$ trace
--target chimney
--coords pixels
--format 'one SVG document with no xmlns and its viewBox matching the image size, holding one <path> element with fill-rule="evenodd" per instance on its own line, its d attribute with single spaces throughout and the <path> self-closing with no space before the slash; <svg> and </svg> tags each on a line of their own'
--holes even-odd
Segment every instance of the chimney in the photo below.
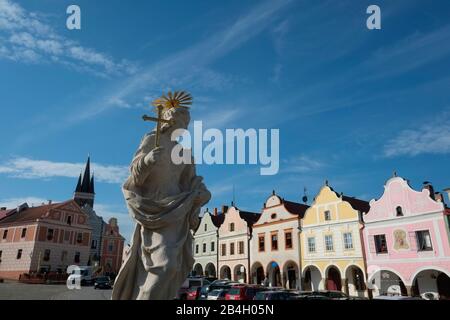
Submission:
<svg viewBox="0 0 450 320">
<path fill-rule="evenodd" d="M 52 200 L 48 200 L 48 205 L 51 205 L 52 204 Z"/>
<path fill-rule="evenodd" d="M 218 210 L 216 206 L 214 209 L 214 216 L 217 216 L 218 214 Z"/>
<path fill-rule="evenodd" d="M 424 182 L 423 183 L 423 189 L 425 189 L 429 190 L 430 196 L 433 200 L 437 200 L 435 198 L 435 194 L 434 189 L 431 183 L 427 181 L 426 181 Z"/>
<path fill-rule="evenodd" d="M 224 205 L 222 207 L 222 213 L 225 214 L 228 210 L 228 206 Z"/>
</svg>

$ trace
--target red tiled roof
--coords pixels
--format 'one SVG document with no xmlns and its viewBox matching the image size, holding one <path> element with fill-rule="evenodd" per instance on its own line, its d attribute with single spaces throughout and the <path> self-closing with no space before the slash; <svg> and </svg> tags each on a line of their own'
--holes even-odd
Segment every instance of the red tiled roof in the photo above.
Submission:
<svg viewBox="0 0 450 320">
<path fill-rule="evenodd" d="M 39 206 L 26 208 L 17 213 L 10 215 L 6 217 L 0 221 L 1 224 L 11 223 L 24 222 L 36 221 L 38 219 L 43 217 L 50 209 L 69 203 L 74 200 L 70 200 L 60 203 L 56 203 L 43 205 Z"/>
<path fill-rule="evenodd" d="M 7 209 L 5 210 L 0 210 L 0 220 L 1 220 L 6 217 L 14 213 L 16 209 Z"/>
</svg>

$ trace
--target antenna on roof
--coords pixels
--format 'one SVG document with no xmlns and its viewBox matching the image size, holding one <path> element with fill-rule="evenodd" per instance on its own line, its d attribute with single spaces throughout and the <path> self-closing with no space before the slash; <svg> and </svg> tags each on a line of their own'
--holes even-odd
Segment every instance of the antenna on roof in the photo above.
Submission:
<svg viewBox="0 0 450 320">
<path fill-rule="evenodd" d="M 307 190 L 307 189 L 308 188 L 304 187 L 304 194 L 302 198 L 303 202 L 306 204 L 308 200 L 307 193 L 306 194 Z"/>
<path fill-rule="evenodd" d="M 235 185 L 233 182 L 233 193 L 232 198 L 233 200 L 232 201 L 234 207 L 235 199 Z"/>
</svg>

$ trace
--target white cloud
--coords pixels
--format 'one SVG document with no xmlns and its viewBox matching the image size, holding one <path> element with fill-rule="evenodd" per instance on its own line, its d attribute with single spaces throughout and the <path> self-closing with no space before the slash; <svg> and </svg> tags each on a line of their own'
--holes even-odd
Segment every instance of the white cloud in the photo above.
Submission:
<svg viewBox="0 0 450 320">
<path fill-rule="evenodd" d="M 23 157 L 17 157 L 0 164 L 0 174 L 6 174 L 13 177 L 25 179 L 45 179 L 57 177 L 66 177 L 77 178 L 84 168 L 85 164 L 81 163 L 55 162 L 44 160 L 36 160 Z M 92 163 L 91 167 L 95 175 L 97 181 L 108 183 L 123 183 L 128 175 L 128 168 L 125 166 L 105 165 L 96 163 Z"/>
<path fill-rule="evenodd" d="M 422 154 L 446 154 L 450 153 L 450 110 L 442 114 L 438 117 L 432 120 L 428 120 L 427 123 L 414 129 L 410 129 L 401 131 L 398 136 L 388 141 L 384 148 L 384 157 L 411 156 L 416 156 Z"/>
<path fill-rule="evenodd" d="M 299 155 L 301 156 L 294 157 L 283 161 L 283 167 L 281 171 L 285 173 L 305 173 L 319 169 L 325 166 L 325 164 L 319 160 L 310 157 L 305 155 Z"/>
<path fill-rule="evenodd" d="M 0 207 L 5 207 L 10 209 L 15 208 L 24 203 L 26 203 L 30 206 L 38 206 L 42 204 L 43 203 L 48 203 L 47 199 L 40 198 L 38 197 L 31 196 L 27 197 L 22 197 L 12 198 L 0 199 Z M 55 201 L 53 202 L 57 202 L 59 201 Z"/>
<path fill-rule="evenodd" d="M 127 60 L 117 61 L 105 54 L 90 48 L 83 47 L 77 42 L 65 38 L 59 35 L 44 21 L 45 19 L 36 13 L 26 11 L 24 8 L 10 0 L 0 0 L 0 43 L 2 43 L 0 50 L 0 58 L 12 60 L 17 62 L 34 63 L 46 63 L 53 61 L 80 71 L 90 72 L 96 75 L 105 76 L 128 74 L 133 74 L 136 70 L 136 66 Z"/>
<path fill-rule="evenodd" d="M 261 3 L 222 30 L 212 34 L 205 39 L 185 49 L 175 53 L 151 65 L 120 83 L 103 97 L 96 99 L 90 103 L 85 111 L 80 113 L 77 119 L 81 120 L 95 116 L 112 107 L 117 107 L 117 101 L 127 101 L 136 95 L 144 96 L 150 86 L 159 91 L 187 84 L 191 87 L 214 88 L 222 88 L 237 80 L 236 79 L 211 70 L 210 65 L 220 58 L 226 55 L 259 34 L 273 23 L 274 16 L 291 2 L 290 0 L 269 0 Z"/>
</svg>

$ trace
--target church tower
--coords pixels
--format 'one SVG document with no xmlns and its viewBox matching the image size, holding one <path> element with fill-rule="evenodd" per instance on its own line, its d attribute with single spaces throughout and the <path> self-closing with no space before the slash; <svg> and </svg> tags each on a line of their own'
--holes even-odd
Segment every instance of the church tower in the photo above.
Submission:
<svg viewBox="0 0 450 320">
<path fill-rule="evenodd" d="M 81 208 L 87 203 L 92 209 L 94 205 L 94 199 L 95 195 L 94 188 L 94 175 L 91 176 L 90 171 L 90 157 L 88 156 L 87 162 L 85 168 L 83 176 L 80 174 L 76 188 L 74 194 L 74 199 Z"/>
</svg>

